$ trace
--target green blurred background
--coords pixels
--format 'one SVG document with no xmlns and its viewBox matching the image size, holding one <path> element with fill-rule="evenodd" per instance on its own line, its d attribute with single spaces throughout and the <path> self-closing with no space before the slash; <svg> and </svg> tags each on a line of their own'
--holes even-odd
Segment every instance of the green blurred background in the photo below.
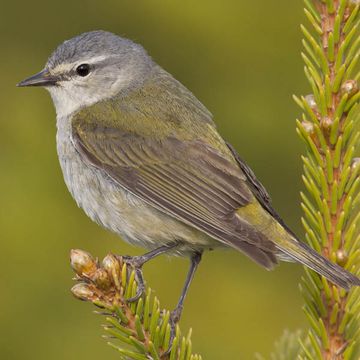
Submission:
<svg viewBox="0 0 360 360">
<path fill-rule="evenodd" d="M 156 61 L 183 83 L 213 112 L 220 131 L 238 150 L 270 192 L 275 206 L 294 230 L 301 234 L 299 200 L 302 146 L 295 133 L 295 121 L 298 111 L 291 98 L 292 93 L 306 93 L 307 89 L 302 71 L 299 23 L 303 21 L 301 1 L 189 0 L 158 1 L 154 0 L 123 1 L 119 0 L 87 1 L 55 0 L 2 2 L 0 17 L 1 68 L 0 95 L 0 162 L 1 214 L 0 221 L 2 268 L 0 272 L 0 359 L 118 359 L 117 353 L 106 345 L 100 337 L 101 318 L 92 314 L 92 306 L 76 301 L 70 294 L 72 272 L 69 266 L 68 256 L 70 248 L 84 248 L 102 258 L 109 251 L 124 254 L 139 254 L 143 250 L 130 247 L 89 220 L 71 198 L 63 182 L 55 149 L 55 114 L 49 95 L 43 89 L 21 89 L 14 87 L 17 82 L 41 69 L 51 51 L 62 41 L 82 32 L 95 29 L 109 30 L 141 43 Z M 219 251 L 206 254 L 190 291 L 181 324 L 184 330 L 193 327 L 193 348 L 207 359 L 252 359 L 255 352 L 268 353 L 285 328 L 296 329 L 305 325 L 305 318 L 301 310 L 302 300 L 298 290 L 298 282 L 302 270 L 300 265 L 284 264 L 273 272 L 265 271 L 237 252 Z M 155 289 L 164 307 L 171 308 L 175 305 L 184 280 L 188 265 L 186 260 L 161 258 L 145 267 L 146 280 Z"/>
</svg>

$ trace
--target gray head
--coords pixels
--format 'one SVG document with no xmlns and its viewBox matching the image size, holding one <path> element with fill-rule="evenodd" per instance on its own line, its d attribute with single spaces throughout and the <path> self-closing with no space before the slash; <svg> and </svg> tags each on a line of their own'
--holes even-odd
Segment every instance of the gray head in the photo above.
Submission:
<svg viewBox="0 0 360 360">
<path fill-rule="evenodd" d="M 43 71 L 19 83 L 18 86 L 43 86 L 51 93 L 58 115 L 66 115 L 83 106 L 92 104 L 96 102 L 113 96 L 119 93 L 141 85 L 153 66 L 153 62 L 146 52 L 143 47 L 127 39 L 122 38 L 109 32 L 101 31 L 94 31 L 85 33 L 66 41 L 57 48 L 49 58 Z"/>
</svg>

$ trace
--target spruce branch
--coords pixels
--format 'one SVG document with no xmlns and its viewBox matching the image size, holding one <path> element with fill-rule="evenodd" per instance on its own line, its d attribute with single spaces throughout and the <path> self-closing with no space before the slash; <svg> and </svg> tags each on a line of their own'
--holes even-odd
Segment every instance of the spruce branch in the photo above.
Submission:
<svg viewBox="0 0 360 360">
<path fill-rule="evenodd" d="M 360 160 L 355 157 L 360 135 L 357 129 L 360 119 L 358 82 L 360 75 L 358 64 L 360 55 L 359 18 L 360 0 L 305 0 L 305 14 L 311 26 L 311 30 L 302 25 L 304 53 L 301 54 L 305 64 L 304 72 L 312 91 L 311 95 L 293 98 L 303 111 L 302 119 L 297 121 L 297 132 L 306 145 L 306 155 L 302 157 L 304 168 L 303 179 L 306 191 L 301 193 L 301 205 L 304 214 L 302 221 L 308 244 L 335 263 L 358 275 L 360 271 L 359 194 L 360 176 Z M 360 359 L 358 354 L 360 330 L 359 325 L 360 309 L 359 288 L 354 288 L 348 293 L 306 268 L 300 286 L 305 302 L 304 311 L 309 321 L 310 327 L 307 342 L 301 342 L 303 353 L 298 359 L 310 359 L 341 360 Z"/>
<path fill-rule="evenodd" d="M 109 340 L 108 344 L 118 351 L 121 359 L 132 360 L 202 360 L 201 355 L 192 354 L 191 329 L 186 336 L 181 335 L 179 326 L 177 326 L 171 349 L 168 353 L 171 338 L 170 311 L 162 310 L 158 299 L 152 295 L 151 289 L 147 288 L 145 294 L 136 301 L 131 303 L 126 300 L 136 295 L 137 286 L 134 271 L 127 266 L 122 257 L 109 254 L 100 262 L 92 257 L 89 253 L 82 250 L 72 250 L 70 255 L 71 265 L 76 274 L 76 283 L 71 290 L 75 297 L 81 300 L 91 302 L 102 310 L 95 312 L 104 316 L 106 324 L 102 326 L 106 334 L 104 338 Z M 120 345 L 113 342 L 118 341 Z"/>
</svg>

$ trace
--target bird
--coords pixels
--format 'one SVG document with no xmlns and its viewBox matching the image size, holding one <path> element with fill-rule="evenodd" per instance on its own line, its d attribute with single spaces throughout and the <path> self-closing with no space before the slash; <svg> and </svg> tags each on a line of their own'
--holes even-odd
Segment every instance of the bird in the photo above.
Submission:
<svg viewBox="0 0 360 360">
<path fill-rule="evenodd" d="M 18 87 L 40 86 L 49 91 L 56 110 L 57 133 L 56 138 L 58 156 L 66 185 L 78 205 L 92 220 L 121 237 L 125 242 L 147 249 L 145 255 L 124 257 L 135 271 L 138 282 L 138 293 L 128 301 L 136 301 L 143 293 L 145 288 L 142 268 L 145 263 L 163 253 L 190 258 L 190 266 L 180 298 L 170 317 L 173 325 L 180 320 L 186 295 L 204 251 L 220 248 L 231 248 L 244 254 L 266 269 L 271 270 L 282 260 L 301 263 L 346 290 L 360 285 L 360 279 L 315 251 L 299 239 L 273 208 L 269 194 L 237 152 L 218 132 L 211 113 L 189 90 L 155 62 L 141 45 L 107 31 L 97 30 L 81 34 L 60 44 L 50 56 L 42 71 L 20 82 Z"/>
</svg>

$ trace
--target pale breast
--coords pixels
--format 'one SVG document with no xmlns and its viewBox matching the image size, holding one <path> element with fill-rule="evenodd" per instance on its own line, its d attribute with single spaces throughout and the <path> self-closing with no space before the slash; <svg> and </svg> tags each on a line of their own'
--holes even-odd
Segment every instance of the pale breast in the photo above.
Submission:
<svg viewBox="0 0 360 360">
<path fill-rule="evenodd" d="M 70 123 L 69 119 L 58 119 L 57 150 L 66 185 L 77 203 L 91 219 L 108 229 L 118 234 L 125 240 L 133 244 L 147 248 L 155 248 L 176 240 L 183 240 L 192 248 L 213 247 L 219 244 L 203 233 L 161 212 L 128 192 L 99 170 L 85 162 L 81 156 L 76 150 L 71 140 Z"/>
</svg>

